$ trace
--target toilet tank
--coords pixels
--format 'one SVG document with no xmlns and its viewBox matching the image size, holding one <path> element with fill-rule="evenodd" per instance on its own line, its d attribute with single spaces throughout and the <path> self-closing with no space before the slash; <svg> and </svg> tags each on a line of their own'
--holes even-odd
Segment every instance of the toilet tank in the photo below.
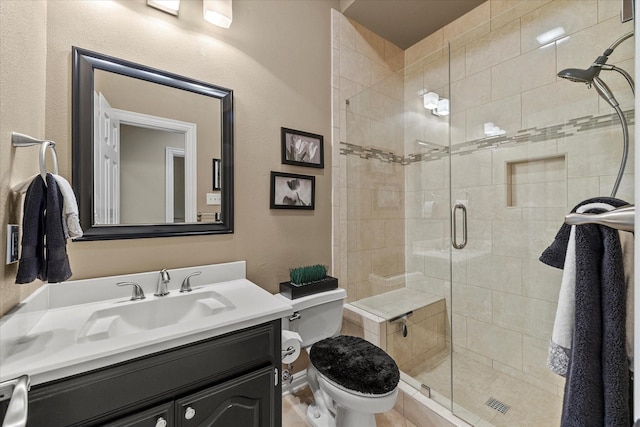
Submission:
<svg viewBox="0 0 640 427">
<path fill-rule="evenodd" d="M 334 290 L 322 292 L 291 300 L 278 293 L 276 297 L 281 298 L 284 302 L 293 306 L 294 310 L 294 315 L 290 317 L 286 317 L 282 319 L 282 329 L 298 332 L 302 339 L 301 347 L 307 347 L 325 338 L 338 335 L 341 330 L 344 301 L 346 297 L 346 290 L 339 288 Z"/>
</svg>

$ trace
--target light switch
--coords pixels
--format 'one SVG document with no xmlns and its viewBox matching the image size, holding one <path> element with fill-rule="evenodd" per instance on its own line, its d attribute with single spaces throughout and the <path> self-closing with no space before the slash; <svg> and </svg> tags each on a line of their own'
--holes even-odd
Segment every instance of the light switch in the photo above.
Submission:
<svg viewBox="0 0 640 427">
<path fill-rule="evenodd" d="M 209 205 L 220 205 L 221 203 L 221 194 L 219 193 L 206 193 L 206 204 Z"/>
<path fill-rule="evenodd" d="M 18 261 L 19 234 L 19 225 L 15 224 L 7 224 L 7 247 L 6 264 L 10 264 Z"/>
</svg>

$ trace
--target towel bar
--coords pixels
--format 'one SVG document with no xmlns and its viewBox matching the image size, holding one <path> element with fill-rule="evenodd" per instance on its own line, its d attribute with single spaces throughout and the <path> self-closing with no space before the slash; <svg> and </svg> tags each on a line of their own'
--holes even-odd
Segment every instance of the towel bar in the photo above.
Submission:
<svg viewBox="0 0 640 427">
<path fill-rule="evenodd" d="M 595 224 L 602 225 L 619 230 L 634 232 L 635 214 L 635 205 L 627 205 L 610 211 L 597 214 L 591 214 L 585 213 L 581 214 L 577 213 L 572 213 L 565 216 L 565 223 L 572 225 Z"/>
</svg>

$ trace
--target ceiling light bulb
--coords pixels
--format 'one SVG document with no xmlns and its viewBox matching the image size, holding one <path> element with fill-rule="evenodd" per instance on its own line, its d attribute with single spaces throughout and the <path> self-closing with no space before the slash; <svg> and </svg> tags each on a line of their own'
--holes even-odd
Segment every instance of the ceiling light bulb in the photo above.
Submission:
<svg viewBox="0 0 640 427">
<path fill-rule="evenodd" d="M 204 19 L 213 24 L 225 28 L 229 28 L 232 22 L 232 0 L 203 0 L 203 13 Z"/>
<path fill-rule="evenodd" d="M 423 97 L 424 108 L 430 110 L 437 108 L 438 104 L 439 96 L 437 93 L 433 92 L 427 92 Z"/>
<path fill-rule="evenodd" d="M 173 15 L 178 15 L 179 8 L 180 4 L 180 0 L 147 0 L 147 5 L 157 9 Z"/>
</svg>

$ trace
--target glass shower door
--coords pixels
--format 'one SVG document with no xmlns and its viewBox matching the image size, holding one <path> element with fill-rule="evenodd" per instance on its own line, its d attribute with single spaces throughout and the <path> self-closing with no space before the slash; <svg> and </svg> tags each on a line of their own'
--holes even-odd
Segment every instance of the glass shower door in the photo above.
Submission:
<svg viewBox="0 0 640 427">
<path fill-rule="evenodd" d="M 610 105 L 587 87 L 556 77 L 560 69 L 587 66 L 614 41 L 632 29 L 632 23 L 620 24 L 618 9 L 580 3 L 582 19 L 575 19 L 576 2 L 554 1 L 525 10 L 510 11 L 476 27 L 450 43 L 451 82 L 450 206 L 465 205 L 466 222 L 460 209 L 451 217 L 456 224 L 457 242 L 461 242 L 465 221 L 468 237 L 465 248 L 451 250 L 451 348 L 453 413 L 474 425 L 514 426 L 559 426 L 565 380 L 546 367 L 549 342 L 555 318 L 562 271 L 545 265 L 537 259 L 552 242 L 567 213 L 584 199 L 610 195 L 623 153 L 621 124 Z M 633 118 L 633 96 L 623 76 L 603 72 L 601 76 L 611 86 L 629 123 Z M 633 67 L 633 41 L 612 53 L 609 62 L 627 70 Z M 633 204 L 633 160 L 630 156 L 617 197 Z"/>
</svg>

